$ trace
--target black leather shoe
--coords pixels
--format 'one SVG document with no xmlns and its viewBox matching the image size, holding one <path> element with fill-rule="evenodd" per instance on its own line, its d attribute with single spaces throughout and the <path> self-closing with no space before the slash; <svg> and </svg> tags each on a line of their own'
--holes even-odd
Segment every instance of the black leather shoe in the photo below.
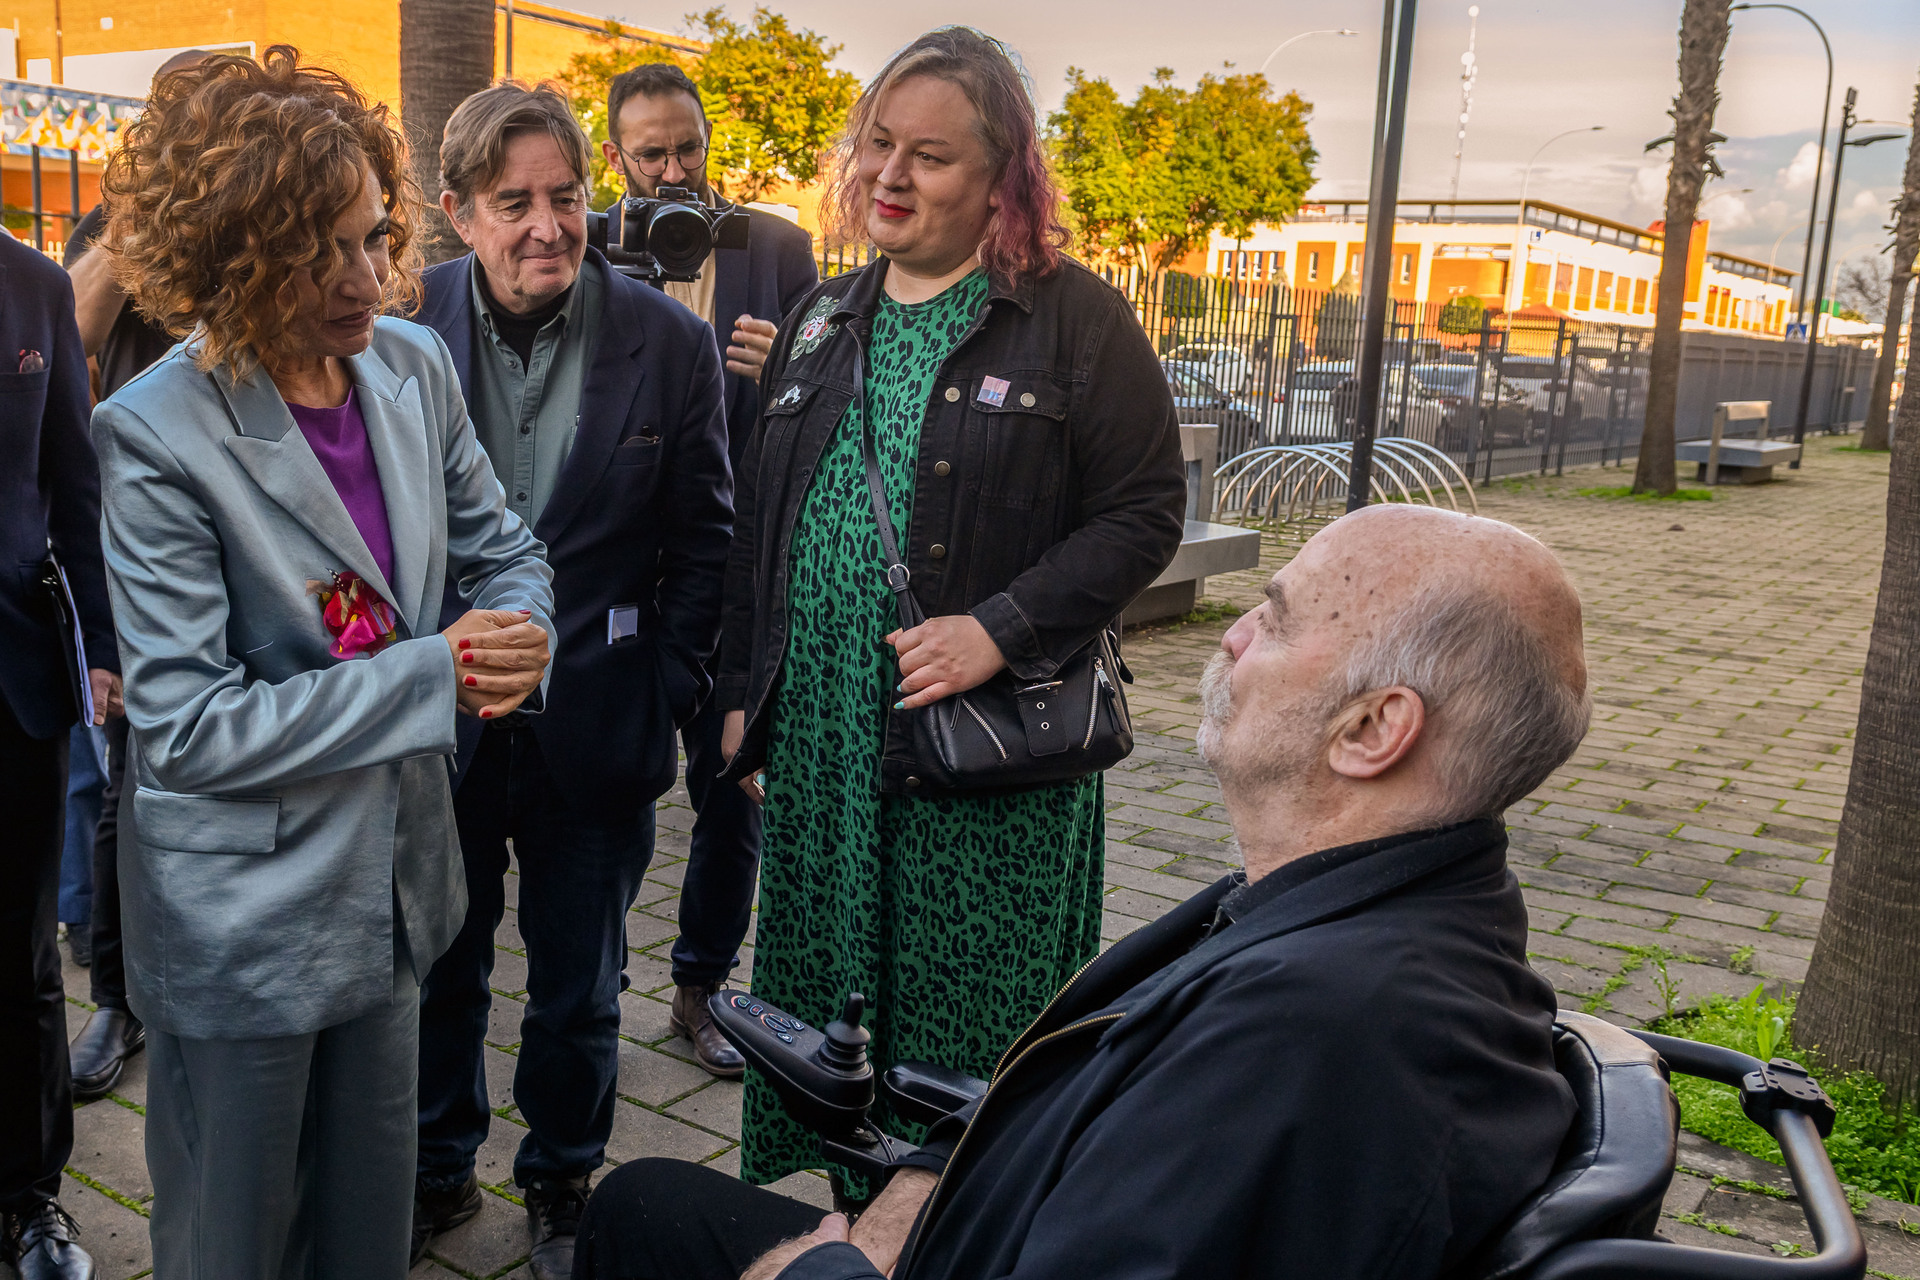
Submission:
<svg viewBox="0 0 1920 1280">
<path fill-rule="evenodd" d="M 11 1255 L 21 1280 L 93 1280 L 95 1269 L 93 1260 L 75 1241 L 80 1229 L 56 1200 L 48 1200 L 30 1214 L 19 1216 L 8 1215 L 5 1225 L 6 1253 Z"/>
<path fill-rule="evenodd" d="M 523 1189 L 523 1200 L 527 1212 L 532 1274 L 536 1280 L 570 1280 L 573 1272 L 573 1259 L 579 1223 L 586 1204 L 588 1179 L 584 1176 L 575 1179 L 542 1178 L 534 1180 Z"/>
<path fill-rule="evenodd" d="M 669 1030 L 692 1041 L 697 1063 L 710 1074 L 720 1079 L 740 1079 L 745 1073 L 745 1060 L 715 1025 L 707 1005 L 707 998 L 721 987 L 720 983 L 676 987 L 669 1018 Z"/>
<path fill-rule="evenodd" d="M 413 1208 L 410 1268 L 422 1260 L 433 1237 L 451 1230 L 472 1219 L 481 1210 L 482 1194 L 475 1174 L 470 1172 L 463 1183 L 444 1189 L 431 1189 L 417 1184 Z"/>
<path fill-rule="evenodd" d="M 104 1096 L 115 1086 L 128 1060 L 145 1046 L 145 1031 L 141 1023 L 130 1011 L 101 1007 L 92 1014 L 70 1045 L 70 1068 L 73 1095 L 76 1100 L 87 1101 Z"/>
</svg>

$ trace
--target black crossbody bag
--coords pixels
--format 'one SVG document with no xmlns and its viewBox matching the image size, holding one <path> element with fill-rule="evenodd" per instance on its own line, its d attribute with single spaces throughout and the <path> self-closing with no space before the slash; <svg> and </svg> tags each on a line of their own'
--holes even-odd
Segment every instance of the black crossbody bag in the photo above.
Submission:
<svg viewBox="0 0 1920 1280">
<path fill-rule="evenodd" d="M 1006 792 L 1067 781 L 1109 768 L 1130 754 L 1134 740 L 1122 685 L 1132 678 L 1120 659 L 1115 628 L 1109 625 L 1062 663 L 1051 681 L 1025 682 L 1004 669 L 978 687 L 910 712 L 913 754 L 924 782 L 934 791 Z M 866 395 L 864 352 L 856 346 L 854 376 L 860 399 L 862 447 L 868 488 L 901 628 L 911 629 L 927 619 L 911 589 L 909 570 L 899 549 L 877 455 Z"/>
</svg>

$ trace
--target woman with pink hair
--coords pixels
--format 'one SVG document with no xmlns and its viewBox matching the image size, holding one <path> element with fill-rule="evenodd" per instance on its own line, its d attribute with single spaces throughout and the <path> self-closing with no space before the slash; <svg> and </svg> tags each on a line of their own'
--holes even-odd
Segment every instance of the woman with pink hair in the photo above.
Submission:
<svg viewBox="0 0 1920 1280">
<path fill-rule="evenodd" d="M 1182 539 L 1185 485 L 1174 407 L 1151 346 L 1123 296 L 1062 254 L 1065 238 L 1026 83 L 1004 46 L 975 30 L 953 27 L 925 34 L 894 57 L 860 96 L 834 156 L 826 205 L 842 238 L 871 241 L 882 257 L 816 287 L 787 318 L 762 378 L 765 409 L 736 476 L 737 520 L 728 574 L 718 697 L 726 715 L 730 770 L 766 808 L 753 992 L 823 1026 L 852 990 L 868 997 L 877 1063 L 924 1058 L 979 1075 L 1100 945 L 1104 812 L 1098 762 L 1010 774 L 999 786 L 957 785 L 922 757 L 915 717 L 996 677 L 1037 694 L 1031 734 L 1060 736 L 1062 761 L 1093 727 L 1048 712 L 1048 690 L 1167 566 Z M 787 1118 L 762 1080 L 747 1081 L 742 1176 L 763 1183 L 819 1162 L 812 1139 Z M 899 620 L 888 564 L 921 611 Z M 1000 740 L 977 713 L 960 728 Z M 865 1189 L 836 1179 L 842 1194 L 858 1201 Z"/>
</svg>

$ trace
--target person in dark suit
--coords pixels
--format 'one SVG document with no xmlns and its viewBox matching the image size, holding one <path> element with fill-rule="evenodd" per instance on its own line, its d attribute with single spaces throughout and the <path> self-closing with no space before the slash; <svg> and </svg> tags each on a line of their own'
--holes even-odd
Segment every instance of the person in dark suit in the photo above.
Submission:
<svg viewBox="0 0 1920 1280">
<path fill-rule="evenodd" d="M 420 321 L 438 331 L 451 351 L 478 433 L 513 508 L 546 544 L 555 579 L 556 658 L 545 712 L 529 723 L 510 716 L 463 736 L 456 805 L 470 904 L 464 930 L 428 976 L 423 995 L 415 1250 L 478 1210 L 475 1158 L 491 1119 L 483 1060 L 496 929 L 503 917 L 509 839 L 518 871 L 517 924 L 528 955 L 528 994 L 513 1094 L 529 1127 L 513 1166 L 528 1216 L 533 1273 L 543 1280 L 570 1275 L 574 1226 L 611 1131 L 626 950 L 625 921 L 653 852 L 653 803 L 675 780 L 675 729 L 689 722 L 711 686 L 704 667 L 717 643 L 720 591 L 732 520 L 720 357 L 709 326 L 672 300 L 616 272 L 585 243 L 590 145 L 559 94 L 506 82 L 469 97 L 450 117 L 442 148 L 443 208 L 473 253 L 426 272 Z"/>
<path fill-rule="evenodd" d="M 9 816 L 9 849 L 0 866 L 0 1257 L 35 1279 L 91 1275 L 92 1262 L 74 1241 L 77 1228 L 58 1201 L 61 1173 L 72 1147 L 73 1127 L 64 1002 L 55 920 L 66 789 L 68 732 L 77 719 L 64 632 L 39 570 L 51 548 L 66 572 L 85 652 L 96 725 L 120 711 L 119 663 L 107 597 L 100 539 L 98 465 L 87 435 L 88 379 L 69 280 L 58 265 L 9 235 L 0 238 L 0 424 L 0 555 L 15 571 L 0 575 L 0 638 L 8 657 L 0 666 L 0 810 Z"/>
<path fill-rule="evenodd" d="M 672 949 L 672 978 L 676 988 L 670 1029 L 691 1039 L 698 1062 L 716 1077 L 739 1078 L 745 1062 L 712 1024 L 705 998 L 732 973 L 748 925 L 761 841 L 759 810 L 738 787 L 720 781 L 722 714 L 710 700 L 682 731 L 688 793 L 696 815 L 679 907 L 680 934 Z M 776 215 L 754 214 L 747 250 L 715 249 L 699 282 L 662 286 L 719 331 L 723 322 L 733 325 L 725 376 L 730 461 L 736 468 L 761 410 L 760 374 L 776 333 L 776 321 L 788 314 L 818 281 L 809 234 Z M 652 63 L 622 73 L 609 84 L 609 139 L 601 144 L 608 164 L 624 176 L 629 195 L 652 196 L 664 185 L 689 189 L 710 205 L 716 202 L 706 169 L 710 128 L 695 83 L 671 63 Z"/>
</svg>

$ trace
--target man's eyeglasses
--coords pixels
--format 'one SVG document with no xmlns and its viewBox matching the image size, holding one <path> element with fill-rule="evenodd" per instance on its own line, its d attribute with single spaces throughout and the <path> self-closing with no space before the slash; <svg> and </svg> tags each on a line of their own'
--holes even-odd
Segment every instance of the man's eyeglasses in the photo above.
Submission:
<svg viewBox="0 0 1920 1280">
<path fill-rule="evenodd" d="M 642 175 L 649 177 L 660 177 L 664 172 L 669 158 L 676 159 L 683 172 L 692 173 L 704 163 L 708 148 L 704 142 L 682 144 L 678 149 L 648 148 L 635 152 L 622 147 L 621 151 Z"/>
</svg>

